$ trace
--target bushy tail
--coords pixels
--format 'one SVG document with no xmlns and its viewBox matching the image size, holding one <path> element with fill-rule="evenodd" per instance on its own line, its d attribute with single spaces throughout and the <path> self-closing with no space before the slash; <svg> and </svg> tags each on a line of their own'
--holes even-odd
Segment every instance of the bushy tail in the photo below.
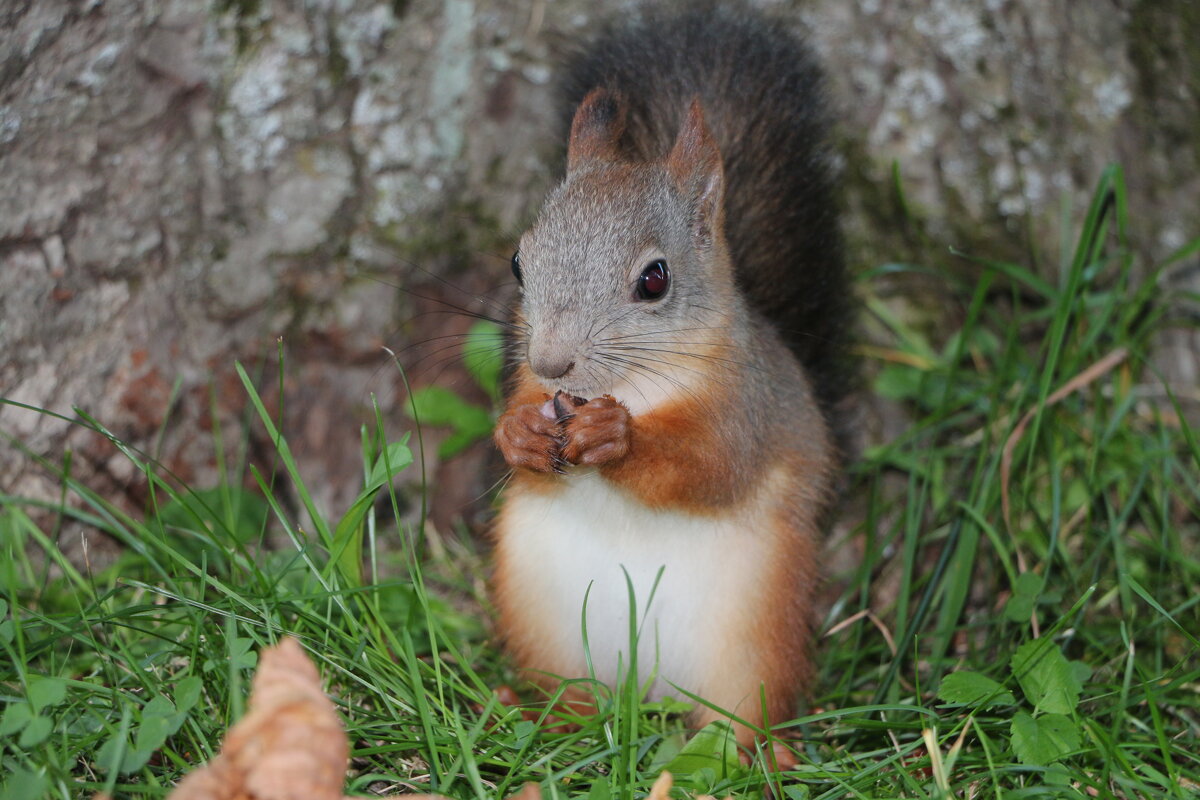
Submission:
<svg viewBox="0 0 1200 800">
<path fill-rule="evenodd" d="M 669 150 L 693 96 L 701 97 L 706 119 L 721 148 L 726 176 L 725 213 L 727 238 L 740 285 L 752 306 L 775 325 L 807 370 L 826 416 L 838 427 L 838 409 L 851 387 L 853 372 L 845 350 L 853 327 L 850 289 L 843 258 L 826 136 L 828 124 L 823 99 L 823 76 L 810 50 L 781 23 L 738 3 L 703 2 L 672 8 L 653 6 L 613 22 L 569 61 L 562 83 L 562 110 L 566 130 L 577 104 L 593 87 L 602 86 L 621 92 L 628 104 L 628 121 L 622 144 L 631 158 L 651 160 L 663 157 Z"/>
</svg>

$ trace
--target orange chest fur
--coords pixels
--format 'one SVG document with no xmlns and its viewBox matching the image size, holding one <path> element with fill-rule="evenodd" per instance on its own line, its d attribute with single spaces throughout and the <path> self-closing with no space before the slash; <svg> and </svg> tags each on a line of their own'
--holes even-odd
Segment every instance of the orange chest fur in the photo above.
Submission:
<svg viewBox="0 0 1200 800">
<path fill-rule="evenodd" d="M 744 500 L 763 476 L 759 457 L 747 458 L 749 449 L 738 430 L 738 416 L 727 411 L 732 401 L 728 388 L 715 383 L 705 388 L 690 388 L 685 400 L 675 399 L 653 408 L 642 408 L 638 397 L 618 395 L 618 399 L 634 410 L 630 428 L 628 456 L 602 467 L 600 472 L 608 482 L 625 490 L 648 508 L 657 511 L 677 511 L 708 515 L 719 514 Z M 543 402 L 548 396 L 524 366 L 518 371 L 516 385 L 508 400 L 510 407 Z M 560 492 L 564 486 L 557 476 L 519 473 L 515 480 L 533 491 Z"/>
</svg>

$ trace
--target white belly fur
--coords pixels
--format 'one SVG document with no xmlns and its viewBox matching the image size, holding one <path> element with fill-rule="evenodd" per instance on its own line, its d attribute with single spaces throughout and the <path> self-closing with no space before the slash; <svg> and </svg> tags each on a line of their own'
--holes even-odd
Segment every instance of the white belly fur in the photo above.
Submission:
<svg viewBox="0 0 1200 800">
<path fill-rule="evenodd" d="M 582 611 L 587 593 L 587 638 L 596 677 L 611 685 L 617 680 L 619 654 L 624 669 L 629 664 L 629 606 L 626 571 L 634 587 L 641 631 L 638 649 L 639 681 L 645 681 L 657 663 L 658 675 L 651 695 L 676 694 L 666 682 L 694 691 L 705 691 L 705 665 L 728 654 L 723 652 L 733 641 L 729 636 L 744 623 L 743 610 L 760 589 L 765 539 L 754 504 L 747 504 L 716 518 L 676 512 L 650 510 L 591 471 L 574 471 L 564 478 L 566 489 L 549 495 L 519 493 L 506 501 L 504 545 L 515 567 L 514 579 L 523 607 L 537 609 L 539 635 L 569 662 L 559 668 L 575 672 L 560 677 L 581 677 L 587 674 L 583 653 Z M 651 600 L 651 592 L 661 567 L 663 573 Z"/>
</svg>

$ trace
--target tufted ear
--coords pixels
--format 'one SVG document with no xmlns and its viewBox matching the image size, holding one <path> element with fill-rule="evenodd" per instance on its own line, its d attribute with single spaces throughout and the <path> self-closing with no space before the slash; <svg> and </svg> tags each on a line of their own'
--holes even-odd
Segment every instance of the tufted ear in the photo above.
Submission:
<svg viewBox="0 0 1200 800">
<path fill-rule="evenodd" d="M 568 147 L 568 171 L 572 171 L 584 162 L 595 160 L 617 160 L 619 156 L 618 141 L 625 129 L 626 107 L 620 95 L 603 88 L 595 88 L 585 97 L 578 107 L 573 118 Z"/>
<path fill-rule="evenodd" d="M 705 123 L 702 108 L 698 97 L 694 97 L 671 151 L 666 159 L 665 168 L 683 194 L 698 212 L 698 222 L 702 231 L 710 233 L 721 225 L 723 210 L 723 171 L 722 160 L 718 145 Z"/>
</svg>

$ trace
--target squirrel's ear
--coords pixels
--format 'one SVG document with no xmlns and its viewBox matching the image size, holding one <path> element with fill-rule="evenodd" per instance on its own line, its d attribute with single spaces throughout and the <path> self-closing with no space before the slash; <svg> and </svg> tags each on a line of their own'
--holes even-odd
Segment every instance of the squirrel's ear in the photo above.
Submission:
<svg viewBox="0 0 1200 800">
<path fill-rule="evenodd" d="M 699 98 L 695 97 L 665 163 L 666 170 L 686 196 L 694 203 L 699 215 L 699 224 L 709 233 L 720 224 L 723 206 L 723 171 L 721 155 L 715 139 L 706 125 Z"/>
<path fill-rule="evenodd" d="M 597 88 L 588 93 L 577 108 L 572 122 L 568 148 L 568 171 L 573 170 L 586 160 L 617 160 L 619 156 L 618 141 L 625 128 L 626 107 L 620 95 L 602 88 Z"/>
</svg>

